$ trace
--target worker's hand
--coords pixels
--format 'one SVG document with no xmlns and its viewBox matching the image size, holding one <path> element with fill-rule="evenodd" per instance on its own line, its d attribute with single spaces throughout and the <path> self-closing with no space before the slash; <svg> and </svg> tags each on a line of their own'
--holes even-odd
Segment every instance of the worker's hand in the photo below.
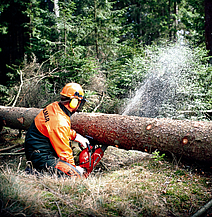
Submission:
<svg viewBox="0 0 212 217">
<path fill-rule="evenodd" d="M 89 140 L 81 135 L 77 133 L 76 136 L 75 140 L 73 140 L 81 144 L 82 148 L 87 148 L 87 144 L 90 144 Z"/>
<path fill-rule="evenodd" d="M 82 176 L 85 172 L 85 171 L 82 167 L 78 166 L 76 166 L 76 168 L 79 172 L 81 175 Z"/>
</svg>

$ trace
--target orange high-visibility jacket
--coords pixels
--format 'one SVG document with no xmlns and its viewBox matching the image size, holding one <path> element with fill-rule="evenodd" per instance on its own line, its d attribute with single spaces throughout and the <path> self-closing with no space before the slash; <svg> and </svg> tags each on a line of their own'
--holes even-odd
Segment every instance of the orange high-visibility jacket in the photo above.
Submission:
<svg viewBox="0 0 212 217">
<path fill-rule="evenodd" d="M 69 145 L 69 141 L 71 140 L 73 141 L 76 137 L 76 131 L 72 130 L 71 128 L 71 124 L 70 117 L 63 112 L 63 111 L 58 104 L 58 102 L 54 102 L 45 108 L 36 116 L 35 120 L 35 124 L 37 128 L 40 132 L 41 133 L 49 139 L 51 143 L 59 158 L 73 165 L 75 165 L 73 154 L 71 147 Z"/>
</svg>

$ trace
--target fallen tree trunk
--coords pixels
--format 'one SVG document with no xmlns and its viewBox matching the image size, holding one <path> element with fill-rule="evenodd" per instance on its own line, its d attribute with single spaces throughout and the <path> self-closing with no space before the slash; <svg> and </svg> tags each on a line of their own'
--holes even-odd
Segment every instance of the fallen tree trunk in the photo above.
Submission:
<svg viewBox="0 0 212 217">
<path fill-rule="evenodd" d="M 182 156 L 190 159 L 209 162 L 212 162 L 212 122 L 193 121 L 183 120 L 175 120 L 162 118 L 160 119 L 118 115 L 94 113 L 75 113 L 72 117 L 72 128 L 82 135 L 89 135 L 102 144 L 110 145 L 127 150 L 137 150 L 151 152 L 157 149 L 163 152 L 168 152 Z M 27 130 L 35 116 L 36 116 L 41 109 L 35 109 L 0 107 L 0 123 L 12 128 L 24 129 Z"/>
<path fill-rule="evenodd" d="M 32 108 L 14 107 L 8 107 L 0 106 L 0 126 L 6 126 L 15 129 L 20 129 L 27 130 L 30 126 L 33 120 L 41 110 L 42 109 Z"/>
</svg>

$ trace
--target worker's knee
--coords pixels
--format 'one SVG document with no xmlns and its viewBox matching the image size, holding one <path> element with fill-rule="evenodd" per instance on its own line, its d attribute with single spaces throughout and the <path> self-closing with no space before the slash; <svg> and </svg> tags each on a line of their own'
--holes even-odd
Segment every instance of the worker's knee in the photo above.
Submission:
<svg viewBox="0 0 212 217">
<path fill-rule="evenodd" d="M 60 174 L 61 170 L 62 172 L 71 177 L 77 178 L 81 178 L 81 175 L 79 171 L 72 165 L 64 161 L 60 160 L 59 160 L 55 167 L 55 169 L 57 169 Z"/>
</svg>

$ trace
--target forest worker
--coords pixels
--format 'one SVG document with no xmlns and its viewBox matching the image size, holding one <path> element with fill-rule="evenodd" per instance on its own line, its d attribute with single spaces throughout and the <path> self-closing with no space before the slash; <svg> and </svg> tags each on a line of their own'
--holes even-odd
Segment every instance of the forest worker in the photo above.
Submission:
<svg viewBox="0 0 212 217">
<path fill-rule="evenodd" d="M 77 111 L 77 110 L 81 109 L 85 102 L 84 93 L 82 88 L 79 84 L 75 83 L 67 83 L 60 93 L 61 97 L 60 102 L 54 102 L 42 110 L 35 118 L 28 131 L 26 135 L 25 142 L 25 151 L 27 160 L 32 163 L 33 167 L 39 171 L 43 170 L 51 172 L 56 172 L 60 175 L 65 174 L 72 176 L 81 177 L 83 174 L 83 168 L 75 165 L 72 149 L 70 146 L 70 141 L 75 141 L 79 143 L 83 148 L 87 148 L 87 142 L 89 145 L 89 140 L 81 135 L 77 133 L 71 127 L 71 115 Z"/>
</svg>

